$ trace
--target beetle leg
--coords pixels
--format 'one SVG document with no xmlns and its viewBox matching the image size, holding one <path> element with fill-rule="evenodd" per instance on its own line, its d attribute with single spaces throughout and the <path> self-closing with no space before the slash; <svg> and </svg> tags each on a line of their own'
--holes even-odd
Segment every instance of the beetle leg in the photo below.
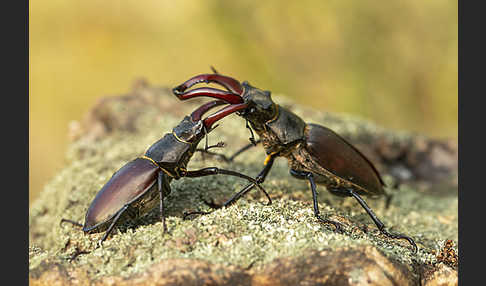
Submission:
<svg viewBox="0 0 486 286">
<path fill-rule="evenodd" d="M 206 126 L 203 125 L 203 129 L 205 134 L 205 146 L 204 150 L 206 150 L 206 152 L 209 148 L 208 138 L 208 134 Z M 216 127 L 217 126 L 213 127 L 216 128 Z"/>
<path fill-rule="evenodd" d="M 255 146 L 257 145 L 253 131 L 248 122 L 248 119 L 244 119 L 246 120 L 246 128 L 249 129 L 251 136 L 249 139 L 250 142 Z"/>
<path fill-rule="evenodd" d="M 224 142 L 218 142 L 217 144 L 209 146 L 208 141 L 208 133 L 220 125 L 216 125 L 214 126 L 209 130 L 204 124 L 203 126 L 203 130 L 205 134 L 205 145 L 204 149 L 197 148 L 195 151 L 197 151 L 208 154 L 213 155 L 218 155 L 222 157 L 225 161 L 229 161 L 227 157 L 223 155 L 208 151 L 209 149 L 218 147 L 220 148 L 224 147 Z M 226 102 L 221 100 L 215 100 L 202 105 L 199 108 L 192 112 L 191 117 L 194 122 L 197 121 L 201 120 L 201 117 L 208 111 L 212 108 L 219 105 L 226 104 Z M 222 115 L 222 117 L 223 117 L 227 115 Z"/>
<path fill-rule="evenodd" d="M 161 170 L 158 174 L 158 187 L 160 203 L 160 217 L 163 224 L 163 233 L 167 232 L 167 228 L 164 213 L 164 207 L 163 203 L 164 199 L 164 195 L 163 182 L 165 186 L 166 184 L 163 174 L 164 174 Z"/>
<path fill-rule="evenodd" d="M 218 125 L 213 126 L 214 123 L 231 114 L 244 109 L 247 108 L 247 104 L 241 103 L 243 104 L 232 104 L 223 108 L 216 112 L 203 119 L 203 128 L 205 135 L 205 149 L 197 149 L 195 150 L 214 155 L 218 155 L 226 161 L 230 161 L 226 156 L 212 152 L 207 151 L 211 148 L 219 147 L 223 147 L 225 143 L 221 142 L 217 143 L 216 145 L 208 146 L 208 133 L 218 126 Z M 195 111 L 191 114 L 192 120 L 200 120 L 203 114 L 213 107 L 219 105 L 224 104 L 225 101 L 217 100 L 205 104 L 200 107 Z"/>
<path fill-rule="evenodd" d="M 246 179 L 252 183 L 242 190 L 246 190 L 243 194 L 247 192 L 256 186 L 265 194 L 269 201 L 269 204 L 271 204 L 271 199 L 267 192 L 264 189 L 257 180 L 252 178 L 248 176 L 234 171 L 228 170 L 223 169 L 215 167 L 204 168 L 199 170 L 189 171 L 185 171 L 184 177 L 200 177 L 204 176 L 222 174 L 227 175 L 234 176 Z M 184 216 L 185 217 L 192 214 L 209 214 L 206 212 L 199 212 L 195 212 L 185 213 Z M 244 191 L 240 191 L 235 197 L 240 193 Z M 227 206 L 226 202 L 223 206 Z M 232 198 L 230 201 L 234 199 Z"/>
<path fill-rule="evenodd" d="M 216 148 L 221 148 L 225 147 L 225 143 L 223 142 L 218 142 L 217 144 L 206 147 L 202 149 L 203 148 L 198 148 L 194 151 L 197 152 L 201 152 L 203 155 L 203 161 L 204 159 L 204 154 L 207 154 L 213 156 L 218 156 L 224 160 L 224 161 L 229 162 L 232 160 L 223 154 L 210 151 L 207 149 Z"/>
<path fill-rule="evenodd" d="M 128 207 L 130 205 L 126 204 L 120 209 L 114 218 L 112 222 L 103 236 L 98 243 L 98 246 L 101 246 L 102 242 L 106 239 L 113 229 L 114 226 L 119 219 L 120 217 Z"/>
<path fill-rule="evenodd" d="M 213 152 L 202 149 L 196 149 L 196 151 L 202 152 L 210 155 L 217 156 L 221 157 L 224 161 L 228 162 L 232 162 L 234 159 L 236 157 L 242 153 L 246 151 L 252 147 L 256 146 L 257 144 L 261 143 L 261 139 L 259 139 L 255 141 L 255 144 L 251 143 L 248 144 L 243 147 L 239 150 L 235 152 L 232 156 L 228 157 L 223 154 Z M 218 144 L 211 146 L 209 146 L 209 148 L 218 147 L 223 147 L 218 145 L 225 142 L 219 142 Z"/>
<path fill-rule="evenodd" d="M 208 140 L 208 136 L 209 132 L 213 130 L 220 125 L 218 124 L 208 131 L 205 125 L 203 125 L 203 129 L 205 133 L 205 144 L 204 151 L 202 152 L 211 153 L 206 151 L 210 150 L 208 149 L 215 148 L 221 148 L 225 147 L 225 143 L 221 141 L 216 144 L 209 146 Z M 197 149 L 195 150 L 201 151 L 201 149 Z"/>
<path fill-rule="evenodd" d="M 265 180 L 273 165 L 274 161 L 277 156 L 276 154 L 272 154 L 267 156 L 264 163 L 265 167 L 263 169 L 257 176 L 255 179 L 258 184 L 262 184 Z M 237 201 L 239 199 L 252 189 L 255 185 L 254 184 L 250 184 L 237 193 L 222 205 L 222 207 L 225 207 L 230 205 Z M 269 197 L 269 203 L 268 201 L 267 205 L 271 205 L 272 203 L 271 199 Z M 250 144 L 249 145 L 247 149 L 254 145 Z"/>
<path fill-rule="evenodd" d="M 414 249 L 414 253 L 416 253 L 418 249 L 417 245 L 415 243 L 412 238 L 409 237 L 402 234 L 392 234 L 385 230 L 385 226 L 383 222 L 380 221 L 376 215 L 369 207 L 366 203 L 356 192 L 351 189 L 346 189 L 346 190 L 350 196 L 354 197 L 365 210 L 374 222 L 380 231 L 380 232 L 389 237 L 393 239 L 404 239 L 408 241 L 413 247 Z"/>
<path fill-rule="evenodd" d="M 186 177 L 199 177 L 213 175 L 221 174 L 239 177 L 247 180 L 253 183 L 252 184 L 252 185 L 256 185 L 267 197 L 270 201 L 271 200 L 268 194 L 264 189 L 265 188 L 261 187 L 257 180 L 254 179 L 244 174 L 229 170 L 223 169 L 216 167 L 208 167 L 198 170 L 190 171 L 186 171 L 184 175 Z"/>
<path fill-rule="evenodd" d="M 342 233 L 341 224 L 337 222 L 326 219 L 323 219 L 320 215 L 317 198 L 316 183 L 315 185 L 314 177 L 313 173 L 309 172 L 302 171 L 298 171 L 293 169 L 290 169 L 289 171 L 291 175 L 299 179 L 305 179 L 309 180 L 313 197 L 313 203 L 314 213 L 318 220 L 324 223 L 328 223 L 334 225 L 337 232 Z"/>
</svg>

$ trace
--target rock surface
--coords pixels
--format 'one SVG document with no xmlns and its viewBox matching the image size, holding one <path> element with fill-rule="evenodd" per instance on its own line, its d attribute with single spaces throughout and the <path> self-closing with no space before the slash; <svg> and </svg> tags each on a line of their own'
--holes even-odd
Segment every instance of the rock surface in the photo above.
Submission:
<svg viewBox="0 0 486 286">
<path fill-rule="evenodd" d="M 75 226 L 67 224 L 59 225 L 61 217 L 83 222 L 85 212 L 97 192 L 116 170 L 132 159 L 143 154 L 145 148 L 167 133 L 186 115 L 207 99 L 180 103 L 167 88 L 152 86 L 140 79 L 129 94 L 102 98 L 82 121 L 72 123 L 69 136 L 73 140 L 66 155 L 66 166 L 45 187 L 39 199 L 31 205 L 29 223 L 29 273 L 31 285 L 457 285 L 457 249 L 458 229 L 457 142 L 448 140 L 435 140 L 417 135 L 387 130 L 357 118 L 317 111 L 296 104 L 286 97 L 273 95 L 274 100 L 289 108 L 307 121 L 327 126 L 349 140 L 374 162 L 388 186 L 389 199 L 366 200 L 391 232 L 401 232 L 413 237 L 420 250 L 414 255 L 406 241 L 390 240 L 383 236 L 358 204 L 350 198 L 335 197 L 318 186 L 321 213 L 343 224 L 345 233 L 335 233 L 332 228 L 317 222 L 312 212 L 312 195 L 306 182 L 295 179 L 289 175 L 286 160 L 277 160 L 264 185 L 274 201 L 269 207 L 265 205 L 265 197 L 255 190 L 232 206 L 186 220 L 182 219 L 183 211 L 211 209 L 203 201 L 222 203 L 247 183 L 232 177 L 216 176 L 194 179 L 186 178 L 172 182 L 172 193 L 167 199 L 169 233 L 162 236 L 162 226 L 156 209 L 143 218 L 120 225 L 100 248 L 94 248 L 103 234 L 85 234 Z M 228 163 L 213 157 L 195 154 L 187 169 L 217 166 L 255 176 L 262 168 L 265 155 L 260 146 Z M 217 151 L 229 155 L 247 143 L 249 135 L 244 120 L 236 115 L 230 115 L 209 136 L 210 145 L 220 141 L 226 142 L 226 147 Z"/>
</svg>

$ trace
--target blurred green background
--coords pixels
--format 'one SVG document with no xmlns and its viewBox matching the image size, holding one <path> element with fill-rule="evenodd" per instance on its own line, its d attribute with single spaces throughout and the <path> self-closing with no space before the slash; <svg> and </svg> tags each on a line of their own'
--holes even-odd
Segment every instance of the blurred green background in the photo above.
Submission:
<svg viewBox="0 0 486 286">
<path fill-rule="evenodd" d="M 351 113 L 366 118 L 386 127 L 407 130 L 441 138 L 458 138 L 458 2 L 445 0 L 363 1 L 336 0 L 324 1 L 226 1 L 222 0 L 186 1 L 147 0 L 143 1 L 96 1 L 34 0 L 30 2 L 29 25 L 30 33 L 29 160 L 30 203 L 34 200 L 43 186 L 63 165 L 69 121 L 80 119 L 99 97 L 128 92 L 135 78 L 146 77 L 151 84 L 174 86 L 194 75 L 208 72 L 211 64 L 221 72 L 275 93 L 282 93 L 322 110 Z"/>
</svg>

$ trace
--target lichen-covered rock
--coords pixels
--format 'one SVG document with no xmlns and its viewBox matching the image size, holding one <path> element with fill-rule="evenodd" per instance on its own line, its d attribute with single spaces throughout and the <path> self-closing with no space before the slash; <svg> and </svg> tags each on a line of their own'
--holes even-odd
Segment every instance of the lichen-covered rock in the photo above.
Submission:
<svg viewBox="0 0 486 286">
<path fill-rule="evenodd" d="M 253 278 L 254 285 L 365 285 L 416 285 L 416 279 L 411 271 L 404 265 L 386 257 L 374 247 L 362 247 L 358 248 L 341 248 L 310 252 L 294 258 L 285 258 L 277 259 L 265 267 L 260 273 L 256 273 Z"/>
<path fill-rule="evenodd" d="M 226 176 L 213 176 L 194 179 L 185 178 L 172 182 L 172 193 L 166 198 L 168 233 L 162 235 L 162 224 L 159 220 L 157 208 L 143 218 L 121 224 L 98 249 L 95 245 L 104 233 L 85 234 L 77 227 L 68 224 L 58 225 L 62 217 L 83 222 L 85 212 L 97 192 L 116 170 L 132 159 L 143 154 L 144 150 L 205 100 L 181 102 L 171 95 L 168 88 L 154 87 L 140 80 L 129 94 L 102 98 L 81 122 L 72 123 L 70 134 L 72 142 L 66 155 L 66 166 L 45 187 L 39 199 L 31 205 L 29 223 L 29 264 L 31 285 L 419 285 L 457 285 L 457 273 L 458 206 L 457 195 L 457 143 L 432 139 L 403 132 L 392 132 L 356 118 L 316 111 L 296 104 L 286 97 L 274 95 L 274 100 L 289 108 L 307 121 L 328 126 L 352 142 L 375 163 L 386 181 L 391 199 L 366 200 L 372 208 L 392 232 L 404 233 L 414 238 L 420 250 L 415 255 L 406 241 L 389 239 L 381 234 L 358 203 L 352 199 L 333 196 L 322 187 L 318 187 L 321 214 L 342 223 L 344 233 L 335 233 L 334 229 L 317 221 L 312 210 L 312 195 L 306 182 L 290 177 L 285 160 L 277 160 L 263 185 L 274 201 L 272 205 L 266 206 L 266 197 L 254 190 L 231 207 L 217 210 L 208 215 L 182 220 L 184 211 L 211 209 L 205 202 L 221 203 L 245 185 L 246 181 Z M 263 166 L 264 151 L 258 147 L 229 163 L 214 157 L 196 154 L 188 165 L 189 169 L 216 166 L 256 176 Z M 223 140 L 227 146 L 217 151 L 229 155 L 247 143 L 249 135 L 243 119 L 233 115 L 225 119 L 209 136 L 210 145 Z"/>
<path fill-rule="evenodd" d="M 426 286 L 439 286 L 458 285 L 458 277 L 457 268 L 450 267 L 443 263 L 438 263 L 434 266 L 427 265 L 422 267 L 421 274 L 421 285 Z"/>
</svg>

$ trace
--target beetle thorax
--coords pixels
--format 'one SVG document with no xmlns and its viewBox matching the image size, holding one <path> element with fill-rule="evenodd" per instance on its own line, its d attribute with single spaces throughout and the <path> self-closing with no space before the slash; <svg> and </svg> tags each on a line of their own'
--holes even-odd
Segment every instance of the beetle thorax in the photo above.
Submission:
<svg viewBox="0 0 486 286">
<path fill-rule="evenodd" d="M 186 116 L 183 121 L 172 130 L 172 133 L 168 133 L 163 137 L 149 147 L 145 153 L 145 156 L 152 160 L 167 174 L 174 178 L 180 178 L 180 170 L 185 169 L 193 154 L 198 144 L 204 136 L 205 132 L 201 121 L 193 122 L 189 116 Z"/>
</svg>

